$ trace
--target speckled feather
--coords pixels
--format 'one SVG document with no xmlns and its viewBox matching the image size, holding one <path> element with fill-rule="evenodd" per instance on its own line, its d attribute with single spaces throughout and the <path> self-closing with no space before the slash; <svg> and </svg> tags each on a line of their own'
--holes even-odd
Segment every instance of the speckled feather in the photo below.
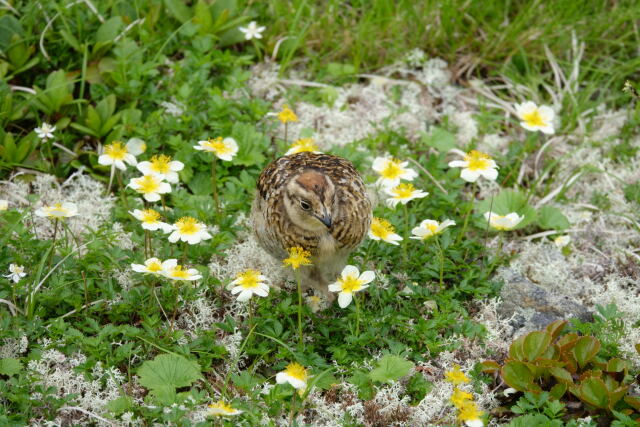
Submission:
<svg viewBox="0 0 640 427">
<path fill-rule="evenodd" d="M 348 254 L 360 244 L 370 227 L 372 207 L 363 182 L 358 172 L 348 160 L 333 155 L 304 152 L 279 158 L 264 169 L 257 182 L 257 192 L 252 215 L 261 215 L 264 221 L 253 221 L 264 226 L 254 230 L 262 246 L 275 257 L 286 258 L 286 249 L 298 246 L 310 251 L 313 256 L 317 256 L 320 238 L 317 234 L 303 229 L 295 225 L 289 220 L 283 205 L 285 187 L 292 178 L 307 170 L 314 170 L 328 176 L 336 188 L 333 209 L 333 225 L 327 232 L 337 241 L 336 250 Z"/>
</svg>

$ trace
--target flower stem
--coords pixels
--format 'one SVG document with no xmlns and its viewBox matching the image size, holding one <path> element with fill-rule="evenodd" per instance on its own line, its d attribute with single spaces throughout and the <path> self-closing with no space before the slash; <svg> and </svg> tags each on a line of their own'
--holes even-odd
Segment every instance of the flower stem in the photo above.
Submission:
<svg viewBox="0 0 640 427">
<path fill-rule="evenodd" d="M 439 282 L 441 291 L 444 287 L 443 279 L 444 261 L 444 257 L 442 248 L 439 242 L 439 238 L 437 236 L 433 238 L 435 240 L 438 251 L 440 264 L 439 269 Z"/>
<path fill-rule="evenodd" d="M 285 145 L 288 145 L 288 124 L 286 121 L 284 124 L 284 135 Z"/>
<path fill-rule="evenodd" d="M 483 245 L 485 249 L 485 253 L 487 250 L 487 241 L 490 224 L 490 217 L 492 212 L 493 202 L 493 194 L 491 195 L 489 213 L 489 218 L 487 218 L 487 223 L 485 231 Z M 483 253 L 483 257 L 484 259 L 484 255 Z"/>
<path fill-rule="evenodd" d="M 358 298 L 357 294 L 354 294 L 353 297 L 355 303 L 356 311 L 356 339 L 359 335 L 359 330 L 360 316 L 360 312 Z"/>
<path fill-rule="evenodd" d="M 57 236 L 58 224 L 59 220 L 57 219 L 58 218 L 54 219 L 54 231 L 52 239 L 51 250 L 51 252 L 49 258 L 48 268 L 50 271 L 52 264 L 52 262 L 55 251 L 55 245 Z"/>
<path fill-rule="evenodd" d="M 212 164 L 212 179 L 213 197 L 216 210 L 216 213 L 219 218 L 220 215 L 220 208 L 218 195 L 217 188 L 217 177 L 216 172 L 217 162 L 217 158 L 215 154 L 213 155 Z"/>
<path fill-rule="evenodd" d="M 183 252 L 182 263 L 183 264 L 185 264 L 187 260 L 189 250 L 189 246 L 190 246 L 188 242 L 185 242 L 185 247 Z"/>
<path fill-rule="evenodd" d="M 472 199 L 471 201 L 470 199 L 469 206 L 465 214 L 465 216 L 462 229 L 461 230 L 456 241 L 456 243 L 460 243 L 465 234 L 468 224 L 469 219 L 471 212 L 473 209 L 473 200 L 475 197 L 476 188 L 476 184 L 474 182 L 471 189 Z"/>
<path fill-rule="evenodd" d="M 122 180 L 121 173 L 116 172 L 116 176 L 119 184 L 119 192 L 126 211 L 129 211 L 129 207 L 127 198 L 126 193 L 124 190 L 123 182 Z"/>
<path fill-rule="evenodd" d="M 409 238 L 410 232 L 409 216 L 407 204 L 403 204 L 404 216 L 406 241 L 401 245 L 402 247 L 404 262 L 406 265 L 408 262 L 407 245 L 409 241 L 408 236 Z"/>
<path fill-rule="evenodd" d="M 302 289 L 300 273 L 296 269 L 295 273 L 297 281 L 298 291 L 298 326 L 299 338 L 299 342 L 301 346 L 303 345 L 302 322 Z"/>
<path fill-rule="evenodd" d="M 109 181 L 107 189 L 107 194 L 110 194 L 110 191 L 112 184 L 115 172 L 115 164 L 113 164 L 111 165 L 110 176 Z"/>
</svg>

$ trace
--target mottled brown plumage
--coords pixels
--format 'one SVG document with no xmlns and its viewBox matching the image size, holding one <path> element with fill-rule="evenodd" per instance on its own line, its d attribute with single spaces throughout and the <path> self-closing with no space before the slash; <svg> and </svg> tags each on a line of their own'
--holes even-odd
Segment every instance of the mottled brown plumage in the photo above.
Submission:
<svg viewBox="0 0 640 427">
<path fill-rule="evenodd" d="M 344 266 L 349 255 L 360 243 L 366 235 L 370 227 L 372 206 L 360 175 L 348 160 L 333 155 L 304 152 L 278 158 L 264 169 L 257 182 L 257 190 L 251 213 L 254 231 L 258 241 L 269 254 L 281 260 L 288 256 L 287 249 L 298 246 L 311 251 L 313 266 L 303 268 L 303 286 L 316 288 L 332 299 L 332 295 L 328 295 L 327 285 L 335 281 Z"/>
</svg>

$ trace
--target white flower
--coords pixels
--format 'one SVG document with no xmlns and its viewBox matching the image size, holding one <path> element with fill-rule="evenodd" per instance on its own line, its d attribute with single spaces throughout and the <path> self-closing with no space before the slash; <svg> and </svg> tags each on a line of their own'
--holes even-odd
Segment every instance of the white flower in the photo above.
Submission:
<svg viewBox="0 0 640 427">
<path fill-rule="evenodd" d="M 38 209 L 34 212 L 36 216 L 42 217 L 46 217 L 55 219 L 59 219 L 71 217 L 78 215 L 77 207 L 75 203 L 67 202 L 62 203 L 57 203 L 52 206 L 44 206 Z"/>
<path fill-rule="evenodd" d="M 530 131 L 540 131 L 546 134 L 552 134 L 555 132 L 553 122 L 555 115 L 555 113 L 551 107 L 547 106 L 542 106 L 538 107 L 534 102 L 528 101 L 521 104 L 516 104 L 515 106 L 517 115 L 521 122 L 521 126 Z"/>
<path fill-rule="evenodd" d="M 150 161 L 144 161 L 137 164 L 137 168 L 145 175 L 156 175 L 170 183 L 178 183 L 179 180 L 177 172 L 182 170 L 185 166 L 182 162 L 173 160 L 168 156 L 162 154 L 160 155 L 154 155 Z"/>
<path fill-rule="evenodd" d="M 412 239 L 425 240 L 431 237 L 441 233 L 448 227 L 457 224 L 452 220 L 447 219 L 440 223 L 437 221 L 428 219 L 422 221 L 419 226 L 412 229 Z"/>
<path fill-rule="evenodd" d="M 147 147 L 145 141 L 139 138 L 130 138 L 126 144 L 126 148 L 128 152 L 134 156 L 137 156 L 144 153 Z"/>
<path fill-rule="evenodd" d="M 382 218 L 374 217 L 371 224 L 370 229 L 368 233 L 368 237 L 374 240 L 381 240 L 388 243 L 395 245 L 399 245 L 398 241 L 404 240 L 403 238 L 397 234 L 395 232 L 393 225 L 386 220 Z"/>
<path fill-rule="evenodd" d="M 24 271 L 24 266 L 22 266 L 15 264 L 11 263 L 9 267 L 9 270 L 10 274 L 3 276 L 17 283 L 21 280 L 21 278 L 26 276 L 26 273 Z"/>
<path fill-rule="evenodd" d="M 162 263 L 163 269 L 161 274 L 165 277 L 173 280 L 186 281 L 192 281 L 201 279 L 202 277 L 196 269 L 185 269 L 184 266 L 177 264 L 177 262 L 174 258 L 166 261 Z"/>
<path fill-rule="evenodd" d="M 146 209 L 142 210 L 136 209 L 135 210 L 128 212 L 132 215 L 142 223 L 142 228 L 146 230 L 156 231 L 161 228 L 163 232 L 167 233 L 171 232 L 173 228 L 170 224 L 160 221 L 160 213 L 152 209 Z"/>
<path fill-rule="evenodd" d="M 408 162 L 403 162 L 397 159 L 382 157 L 378 157 L 373 160 L 372 169 L 380 175 L 379 179 L 377 180 L 377 184 L 386 187 L 394 187 L 398 185 L 401 179 L 412 181 L 418 174 L 413 169 L 407 168 Z"/>
<path fill-rule="evenodd" d="M 137 162 L 134 155 L 129 152 L 127 146 L 123 145 L 123 143 L 119 141 L 114 141 L 114 142 L 104 147 L 103 152 L 98 159 L 98 163 L 101 165 L 107 166 L 111 165 L 121 170 L 126 170 L 125 162 L 131 165 L 136 165 Z"/>
<path fill-rule="evenodd" d="M 243 413 L 243 411 L 234 408 L 229 404 L 222 400 L 221 400 L 213 404 L 208 405 L 207 416 L 234 416 Z"/>
<path fill-rule="evenodd" d="M 268 279 L 258 271 L 250 269 L 238 275 L 234 281 L 232 281 L 230 285 L 237 285 L 230 290 L 233 295 L 238 294 L 237 300 L 243 302 L 249 300 L 254 294 L 265 298 L 269 292 L 269 286 L 263 282 Z"/>
<path fill-rule="evenodd" d="M 413 199 L 422 198 L 426 197 L 429 193 L 421 190 L 416 189 L 411 183 L 402 183 L 394 187 L 389 187 L 385 189 L 386 194 L 392 196 L 386 200 L 387 205 L 391 208 L 395 209 L 398 203 L 406 204 Z"/>
<path fill-rule="evenodd" d="M 213 236 L 206 231 L 206 225 L 197 221 L 195 218 L 189 217 L 183 217 L 170 227 L 174 230 L 168 238 L 169 242 L 174 243 L 179 240 L 191 244 L 196 244 L 203 240 L 208 240 Z"/>
<path fill-rule="evenodd" d="M 517 393 L 517 390 L 513 388 L 509 387 L 510 388 L 506 388 L 503 392 L 503 395 L 506 397 L 510 396 L 512 394 Z"/>
<path fill-rule="evenodd" d="M 489 221 L 489 225 L 494 229 L 506 231 L 507 230 L 511 230 L 517 226 L 524 218 L 524 216 L 520 216 L 515 212 L 510 213 L 504 216 L 502 216 L 492 212 L 485 212 L 484 217 Z"/>
<path fill-rule="evenodd" d="M 315 313 L 319 311 L 323 308 L 324 304 L 324 303 L 323 299 L 319 296 L 315 295 L 310 295 L 305 298 L 307 304 L 310 308 L 313 313 Z"/>
<path fill-rule="evenodd" d="M 498 177 L 497 164 L 487 154 L 474 150 L 470 151 L 472 152 L 467 153 L 462 161 L 458 160 L 449 162 L 449 167 L 462 167 L 461 178 L 466 181 L 470 182 L 474 182 L 481 176 L 489 180 L 494 180 Z"/>
<path fill-rule="evenodd" d="M 219 137 L 218 138 L 198 141 L 199 145 L 192 147 L 198 150 L 212 152 L 219 158 L 226 161 L 231 161 L 238 151 L 238 146 L 235 140 L 229 137 L 225 138 Z"/>
<path fill-rule="evenodd" d="M 366 289 L 368 286 L 367 284 L 374 280 L 376 274 L 372 271 L 366 271 L 360 274 L 358 268 L 348 264 L 343 270 L 340 276 L 336 282 L 328 286 L 329 291 L 334 292 L 339 292 L 338 299 L 339 306 L 343 308 L 347 307 L 351 302 L 353 297 L 353 293 L 359 291 Z"/>
<path fill-rule="evenodd" d="M 571 237 L 568 235 L 564 235 L 562 236 L 556 237 L 554 240 L 554 244 L 560 249 L 568 245 L 571 241 Z"/>
<path fill-rule="evenodd" d="M 171 267 L 175 266 L 177 263 L 177 259 L 170 259 L 163 262 L 157 258 L 153 257 L 146 260 L 143 265 L 139 264 L 131 264 L 131 268 L 136 272 L 145 273 L 149 273 L 155 275 L 163 275 L 166 270 Z"/>
<path fill-rule="evenodd" d="M 162 178 L 156 175 L 145 175 L 138 178 L 132 178 L 127 186 L 143 195 L 144 199 L 150 202 L 154 202 L 161 199 L 161 194 L 171 193 L 171 188 L 170 184 L 163 181 Z"/>
<path fill-rule="evenodd" d="M 287 366 L 285 370 L 276 374 L 276 382 L 279 384 L 289 383 L 290 385 L 299 390 L 303 390 L 306 389 L 307 385 L 308 374 L 306 369 L 301 365 L 295 362 L 293 362 Z"/>
<path fill-rule="evenodd" d="M 8 200 L 2 199 L 0 199 L 0 211 L 3 211 L 8 210 L 9 204 Z"/>
<path fill-rule="evenodd" d="M 258 39 L 262 39 L 262 32 L 267 28 L 263 26 L 258 28 L 256 21 L 251 21 L 247 27 L 239 27 L 239 29 L 245 36 L 245 40 L 250 40 L 254 38 Z"/>
<path fill-rule="evenodd" d="M 56 129 L 56 126 L 52 126 L 45 122 L 43 123 L 42 123 L 41 127 L 36 127 L 34 130 L 39 138 L 46 142 L 47 139 L 51 139 L 54 137 L 53 133 Z"/>
</svg>

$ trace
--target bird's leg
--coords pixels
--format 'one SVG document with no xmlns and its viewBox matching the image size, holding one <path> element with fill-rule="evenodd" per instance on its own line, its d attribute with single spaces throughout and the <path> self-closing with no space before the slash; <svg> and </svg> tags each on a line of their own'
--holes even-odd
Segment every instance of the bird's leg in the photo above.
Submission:
<svg viewBox="0 0 640 427">
<path fill-rule="evenodd" d="M 302 286 L 303 290 L 313 289 L 324 296 L 330 305 L 335 299 L 335 293 L 329 292 L 328 287 L 329 283 L 323 277 L 319 270 L 314 266 L 304 269 L 303 271 L 302 280 Z"/>
</svg>

